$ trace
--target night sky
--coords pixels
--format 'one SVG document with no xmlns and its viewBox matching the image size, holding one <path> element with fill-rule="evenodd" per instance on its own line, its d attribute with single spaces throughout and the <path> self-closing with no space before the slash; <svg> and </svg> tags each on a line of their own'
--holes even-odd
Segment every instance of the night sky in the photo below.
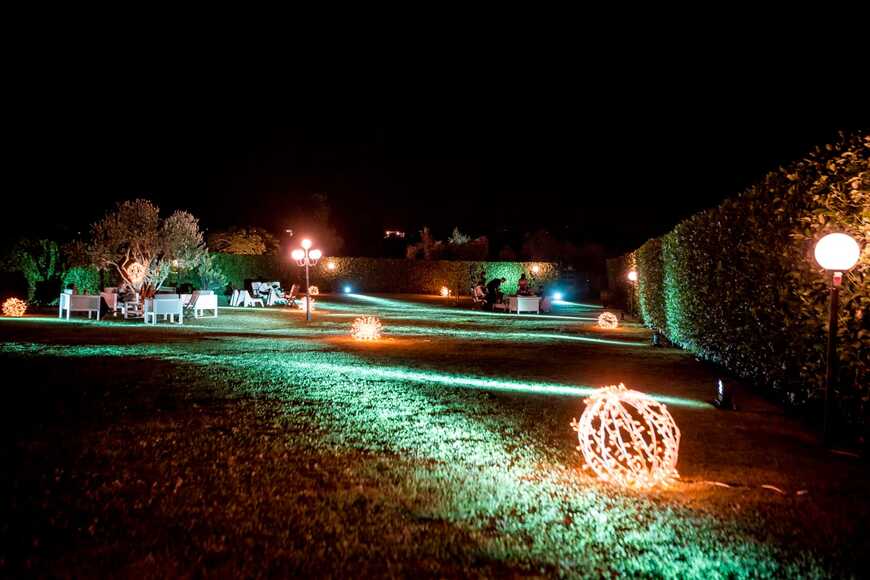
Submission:
<svg viewBox="0 0 870 580">
<path fill-rule="evenodd" d="M 858 130 L 870 127 L 866 95 L 861 86 L 835 94 L 821 85 L 795 90 L 797 81 L 781 71 L 749 73 L 737 68 L 702 70 L 691 64 L 662 63 L 652 58 L 619 69 L 580 63 L 569 71 L 554 63 L 523 73 L 506 65 L 490 69 L 439 70 L 435 76 L 385 71 L 310 78 L 294 71 L 283 83 L 264 85 L 253 71 L 235 77 L 213 65 L 190 73 L 181 65 L 164 71 L 132 67 L 108 69 L 101 65 L 78 67 L 61 59 L 38 73 L 24 68 L 7 119 L 6 189 L 3 234 L 7 239 L 20 235 L 64 236 L 83 231 L 116 201 L 142 196 L 154 199 L 164 210 L 184 207 L 200 217 L 204 228 L 257 225 L 280 233 L 304 207 L 310 193 L 326 193 L 332 205 L 334 226 L 346 240 L 344 254 L 376 252 L 385 227 L 415 232 L 427 224 L 442 238 L 455 226 L 472 235 L 530 231 L 543 227 L 570 241 L 601 243 L 613 254 L 634 247 L 699 209 L 713 206 L 778 166 L 833 138 L 838 129 Z"/>
</svg>

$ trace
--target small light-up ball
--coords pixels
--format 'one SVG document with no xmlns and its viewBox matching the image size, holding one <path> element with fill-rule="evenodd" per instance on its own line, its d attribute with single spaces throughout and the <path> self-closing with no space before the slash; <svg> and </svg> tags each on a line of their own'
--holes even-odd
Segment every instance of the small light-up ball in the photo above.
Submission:
<svg viewBox="0 0 870 580">
<path fill-rule="evenodd" d="M 617 316 L 610 312 L 604 312 L 598 316 L 598 325 L 600 328 L 609 329 L 618 328 L 618 320 Z"/>
<path fill-rule="evenodd" d="M 3 315 L 9 317 L 23 317 L 27 308 L 27 304 L 25 301 L 12 297 L 3 302 L 2 309 Z"/>
<path fill-rule="evenodd" d="M 351 334 L 355 340 L 376 340 L 380 339 L 382 331 L 382 325 L 378 318 L 374 316 L 365 316 L 356 318 L 352 326 Z"/>
</svg>

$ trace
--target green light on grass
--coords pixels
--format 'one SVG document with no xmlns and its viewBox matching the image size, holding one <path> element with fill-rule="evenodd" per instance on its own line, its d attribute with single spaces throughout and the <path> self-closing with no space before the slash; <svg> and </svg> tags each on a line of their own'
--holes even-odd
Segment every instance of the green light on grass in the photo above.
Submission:
<svg viewBox="0 0 870 580">
<path fill-rule="evenodd" d="M 354 365 L 299 361 L 289 361 L 285 363 L 289 366 L 325 374 L 329 376 L 339 373 L 356 378 L 370 379 L 374 377 L 387 380 L 408 381 L 419 383 L 430 383 L 467 388 L 529 394 L 586 397 L 599 387 L 583 385 L 568 385 L 553 383 L 524 382 L 498 379 L 476 377 L 471 375 L 446 374 L 427 371 L 419 371 L 407 370 L 400 367 L 381 367 L 366 365 Z M 709 408 L 706 404 L 690 399 L 654 394 L 649 394 L 653 399 L 666 404 L 694 408 Z"/>
</svg>

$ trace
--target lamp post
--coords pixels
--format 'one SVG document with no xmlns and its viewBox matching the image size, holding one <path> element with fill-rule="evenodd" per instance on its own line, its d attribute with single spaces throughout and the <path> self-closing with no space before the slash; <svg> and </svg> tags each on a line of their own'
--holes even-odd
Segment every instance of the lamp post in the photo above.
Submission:
<svg viewBox="0 0 870 580">
<path fill-rule="evenodd" d="M 830 433 L 829 424 L 831 391 L 834 385 L 835 377 L 836 353 L 836 340 L 838 325 L 839 287 L 842 282 L 843 272 L 848 271 L 856 264 L 860 255 L 860 249 L 856 240 L 846 234 L 840 233 L 832 233 L 821 238 L 817 243 L 814 250 L 814 256 L 819 265 L 827 271 L 832 273 L 830 291 L 830 300 L 824 400 L 823 423 L 823 442 L 827 447 L 830 443 Z"/>
<path fill-rule="evenodd" d="M 310 301 L 311 299 L 309 291 L 310 286 L 309 277 L 309 267 L 315 265 L 322 255 L 322 252 L 318 249 L 311 249 L 312 243 L 307 237 L 301 241 L 302 247 L 292 251 L 291 255 L 299 267 L 304 266 L 306 279 L 306 321 L 310 322 L 311 318 Z"/>
<path fill-rule="evenodd" d="M 635 302 L 636 288 L 638 277 L 638 272 L 632 268 L 627 274 L 627 278 L 631 284 L 632 289 L 629 306 L 632 315 L 636 315 L 635 308 Z"/>
</svg>

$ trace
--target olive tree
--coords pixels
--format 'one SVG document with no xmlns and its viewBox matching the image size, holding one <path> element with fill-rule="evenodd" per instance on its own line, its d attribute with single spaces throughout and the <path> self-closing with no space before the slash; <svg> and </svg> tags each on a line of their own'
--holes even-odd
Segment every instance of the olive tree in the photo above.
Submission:
<svg viewBox="0 0 870 580">
<path fill-rule="evenodd" d="M 171 267 L 186 268 L 195 268 L 207 253 L 198 220 L 187 211 L 176 211 L 166 218 L 160 218 L 158 207 L 149 200 L 137 199 L 122 202 L 92 226 L 91 239 L 87 247 L 87 253 L 92 263 L 101 269 L 114 269 L 124 281 L 138 292 L 149 294 L 157 291 L 169 275 Z"/>
</svg>

